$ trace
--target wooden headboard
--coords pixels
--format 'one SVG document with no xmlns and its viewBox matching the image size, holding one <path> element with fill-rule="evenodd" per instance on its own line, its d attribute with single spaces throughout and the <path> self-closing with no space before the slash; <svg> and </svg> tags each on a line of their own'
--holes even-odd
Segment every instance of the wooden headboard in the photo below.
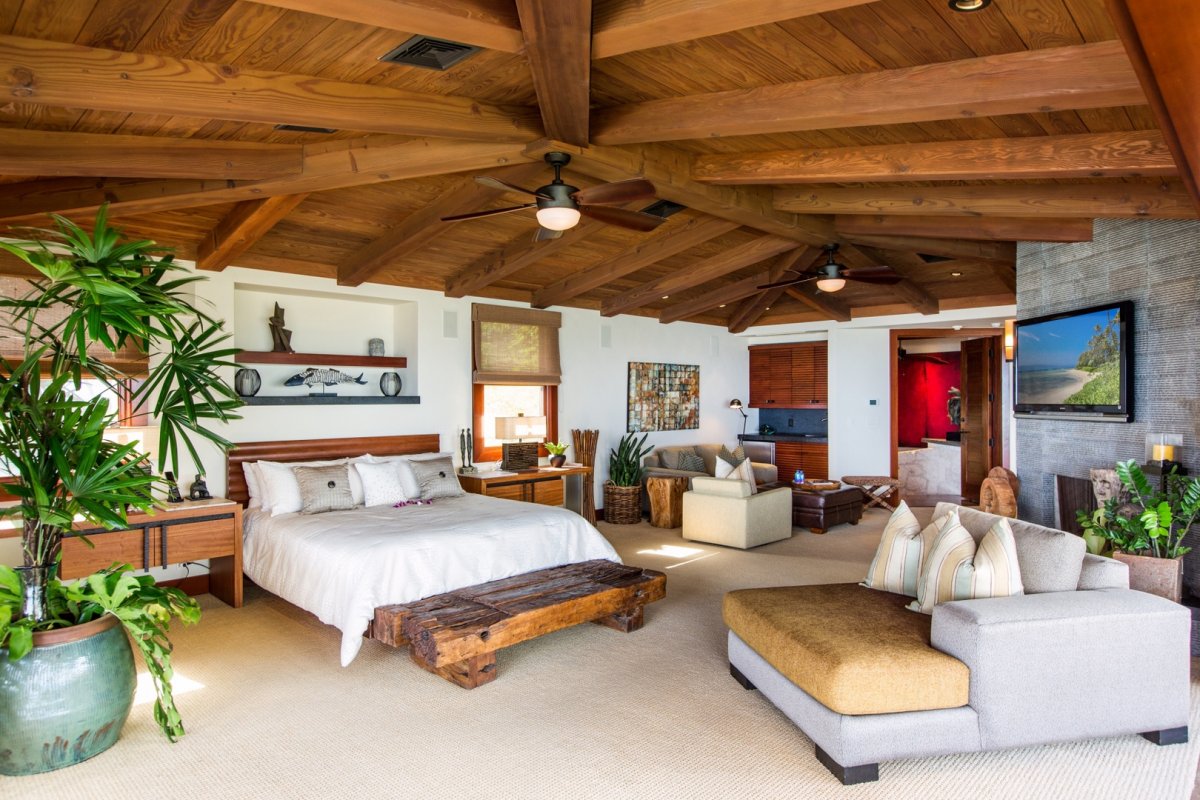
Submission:
<svg viewBox="0 0 1200 800">
<path fill-rule="evenodd" d="M 248 490 L 242 466 L 242 462 L 264 460 L 286 462 L 348 458 L 368 453 L 379 456 L 413 454 L 439 451 L 440 442 L 438 434 L 367 437 L 335 439 L 293 440 L 237 443 L 227 454 L 226 497 L 245 505 L 249 502 Z"/>
</svg>

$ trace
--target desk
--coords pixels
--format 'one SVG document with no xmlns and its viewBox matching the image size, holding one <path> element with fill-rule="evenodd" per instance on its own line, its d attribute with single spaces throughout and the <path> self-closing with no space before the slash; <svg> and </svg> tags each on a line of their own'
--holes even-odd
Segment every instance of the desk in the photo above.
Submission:
<svg viewBox="0 0 1200 800">
<path fill-rule="evenodd" d="M 565 507 L 578 514 L 582 514 L 583 481 L 589 479 L 593 471 L 591 467 L 578 465 L 559 468 L 545 467 L 534 470 L 516 472 L 504 471 L 483 471 L 472 473 L 458 473 L 460 482 L 466 492 L 520 501 Z"/>
</svg>

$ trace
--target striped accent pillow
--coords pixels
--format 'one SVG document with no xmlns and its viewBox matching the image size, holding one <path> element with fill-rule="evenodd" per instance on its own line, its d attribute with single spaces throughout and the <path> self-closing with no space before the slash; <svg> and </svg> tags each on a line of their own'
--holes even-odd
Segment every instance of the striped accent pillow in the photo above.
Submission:
<svg viewBox="0 0 1200 800">
<path fill-rule="evenodd" d="M 879 546 L 862 585 L 866 587 L 913 597 L 917 597 L 917 583 L 927 540 L 916 517 L 905 502 L 901 501 L 884 528 Z"/>
<path fill-rule="evenodd" d="M 955 511 L 943 521 L 925 559 L 918 582 L 917 600 L 907 606 L 911 610 L 930 615 L 937 604 L 958 600 L 1008 596 L 1023 593 L 1013 533 L 1006 520 L 1000 518 L 987 532 L 977 546 L 971 534 L 960 524 L 958 515 Z"/>
</svg>

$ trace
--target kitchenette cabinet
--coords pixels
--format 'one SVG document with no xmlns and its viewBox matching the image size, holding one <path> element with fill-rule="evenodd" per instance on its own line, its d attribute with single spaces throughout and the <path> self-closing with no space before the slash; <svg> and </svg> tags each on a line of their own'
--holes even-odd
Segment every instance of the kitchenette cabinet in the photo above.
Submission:
<svg viewBox="0 0 1200 800">
<path fill-rule="evenodd" d="M 826 342 L 807 342 L 775 345 L 751 346 L 750 351 L 749 408 L 828 408 L 827 376 L 827 362 L 828 346 Z"/>
<path fill-rule="evenodd" d="M 819 479 L 828 477 L 828 444 L 824 442 L 775 441 L 775 463 L 777 467 L 780 481 L 791 482 L 797 469 L 803 469 L 806 479 Z"/>
</svg>

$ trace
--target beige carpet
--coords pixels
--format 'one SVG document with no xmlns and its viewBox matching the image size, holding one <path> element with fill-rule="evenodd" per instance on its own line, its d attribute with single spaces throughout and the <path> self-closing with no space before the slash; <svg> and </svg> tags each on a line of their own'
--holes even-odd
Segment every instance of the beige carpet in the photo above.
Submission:
<svg viewBox="0 0 1200 800">
<path fill-rule="evenodd" d="M 177 670 L 192 689 L 178 698 L 189 732 L 176 746 L 160 738 L 147 705 L 137 706 L 118 746 L 89 762 L 50 775 L 0 780 L 0 797 L 405 798 L 911 798 L 957 800 L 964 798 L 1188 798 L 1195 778 L 1200 743 L 1159 748 L 1136 736 L 1003 752 L 886 763 L 878 783 L 843 788 L 814 758 L 811 742 L 756 692 L 745 692 L 728 676 L 719 606 L 723 591 L 740 587 L 857 580 L 864 574 L 885 516 L 873 510 L 859 527 L 840 526 L 822 537 L 802 532 L 788 541 L 745 552 L 683 542 L 677 532 L 639 526 L 600 526 L 627 562 L 662 569 L 668 574 L 668 599 L 649 607 L 645 629 L 626 635 L 588 624 L 501 652 L 498 680 L 473 692 L 460 689 L 410 664 L 407 654 L 370 641 L 349 669 L 338 667 L 338 632 L 272 596 L 253 589 L 243 610 L 234 610 L 206 597 L 204 621 L 176 634 Z M 1099 703 L 1107 691 L 1119 691 L 1099 664 L 1095 675 L 1078 676 L 1095 684 Z M 1193 690 L 1192 730 L 1200 732 L 1200 691 Z"/>
</svg>

